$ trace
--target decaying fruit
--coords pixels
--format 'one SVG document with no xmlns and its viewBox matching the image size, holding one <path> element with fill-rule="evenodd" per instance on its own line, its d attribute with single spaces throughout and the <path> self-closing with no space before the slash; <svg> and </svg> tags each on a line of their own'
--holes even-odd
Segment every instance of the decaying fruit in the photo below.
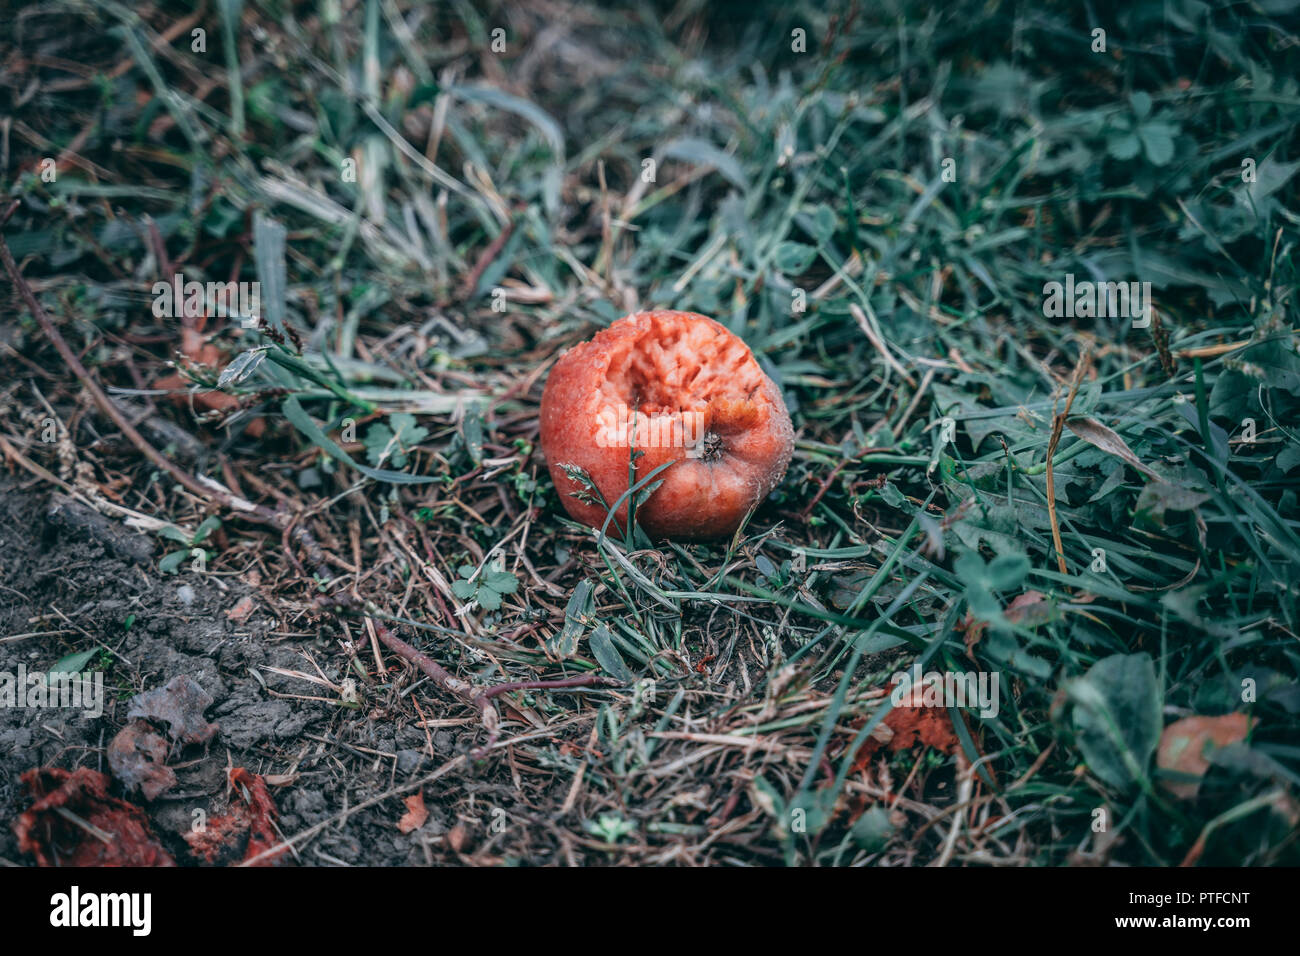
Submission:
<svg viewBox="0 0 1300 956">
<path fill-rule="evenodd" d="M 663 482 L 636 511 L 636 522 L 653 538 L 706 539 L 730 534 L 783 477 L 793 450 L 793 428 L 778 387 L 763 373 L 747 345 L 723 326 L 700 314 L 666 310 L 631 314 L 563 354 L 549 375 L 541 403 L 541 444 L 552 477 L 568 512 L 577 520 L 599 528 L 605 521 L 606 509 L 573 496 L 585 490 L 564 471 L 567 465 L 585 470 L 610 506 L 629 489 L 629 458 L 633 449 L 645 453 L 635 461 L 638 481 L 666 462 L 674 462 L 654 479 Z M 620 524 L 627 519 L 626 500 L 615 511 Z"/>
</svg>

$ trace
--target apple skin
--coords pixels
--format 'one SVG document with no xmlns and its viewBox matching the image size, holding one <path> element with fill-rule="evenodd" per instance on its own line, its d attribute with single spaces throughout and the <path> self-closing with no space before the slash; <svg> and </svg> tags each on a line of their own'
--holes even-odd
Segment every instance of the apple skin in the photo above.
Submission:
<svg viewBox="0 0 1300 956">
<path fill-rule="evenodd" d="M 610 505 L 627 491 L 631 448 L 645 453 L 636 461 L 638 481 L 665 462 L 674 462 L 653 480 L 663 482 L 636 511 L 637 522 L 653 539 L 706 540 L 733 534 L 750 511 L 780 483 L 793 453 L 793 428 L 779 389 L 762 371 L 745 343 L 716 321 L 694 313 L 662 310 L 631 314 L 561 356 L 547 378 L 540 409 L 540 445 L 564 507 L 575 520 L 600 529 L 608 513 L 603 507 L 572 496 L 584 487 L 567 476 L 562 465 L 575 465 L 585 470 Z M 626 501 L 615 512 L 620 528 L 627 517 Z"/>
</svg>

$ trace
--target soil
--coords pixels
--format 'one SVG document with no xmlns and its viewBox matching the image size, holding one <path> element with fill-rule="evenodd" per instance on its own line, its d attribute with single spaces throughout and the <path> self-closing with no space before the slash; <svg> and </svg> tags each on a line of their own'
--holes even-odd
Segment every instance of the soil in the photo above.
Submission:
<svg viewBox="0 0 1300 956">
<path fill-rule="evenodd" d="M 283 836 L 292 836 L 386 791 L 400 791 L 375 805 L 350 814 L 295 847 L 299 864 L 422 865 L 456 859 L 444 837 L 456 823 L 456 803 L 497 788 L 447 775 L 424 789 L 430 818 L 421 828 L 404 835 L 395 828 L 415 783 L 475 744 L 476 722 L 455 706 L 427 716 L 453 725 L 430 730 L 393 720 L 384 698 L 414 683 L 415 676 L 399 673 L 390 688 L 369 688 L 364 698 L 368 714 L 340 706 L 331 690 L 270 669 L 316 674 L 309 657 L 319 660 L 326 676 L 338 683 L 338 636 L 304 620 L 287 625 L 269 612 L 256 591 L 234 571 L 159 573 L 156 560 L 164 549 L 154 536 L 141 534 L 41 486 L 0 480 L 0 671 L 45 670 L 63 657 L 97 647 L 107 650 L 90 667 L 104 670 L 104 713 L 95 719 L 76 709 L 0 707 L 0 863 L 30 865 L 32 858 L 19 852 L 11 824 L 31 802 L 18 779 L 35 766 L 87 767 L 109 773 L 104 748 L 125 723 L 131 698 L 187 674 L 215 699 L 205 715 L 220 728 L 211 743 L 174 750 L 168 762 L 178 777 L 177 786 L 150 803 L 130 796 L 145 809 L 159 838 L 182 864 L 194 862 L 182 838 L 201 811 L 211 817 L 227 807 L 227 768 L 241 766 L 268 777 Z M 256 606 L 242 623 L 226 613 L 250 597 Z"/>
<path fill-rule="evenodd" d="M 626 862 L 779 862 L 766 815 L 747 798 L 754 772 L 743 749 L 727 749 L 700 779 L 681 772 L 698 768 L 691 742 L 662 741 L 650 764 L 644 734 L 660 717 L 637 709 L 631 693 L 609 694 L 615 717 L 630 722 L 616 741 L 598 739 L 598 708 L 588 705 L 575 712 L 526 697 L 521 711 L 501 700 L 502 744 L 484 757 L 476 751 L 488 738 L 478 714 L 387 651 L 380 668 L 359 624 L 314 612 L 295 576 L 263 562 L 281 560 L 277 540 L 218 530 L 217 559 L 206 569 L 163 573 L 158 560 L 177 544 L 130 529 L 36 480 L 0 477 L 0 672 L 45 671 L 66 656 L 100 648 L 89 669 L 104 672 L 105 710 L 96 718 L 72 709 L 0 707 L 0 865 L 33 865 L 33 857 L 19 851 L 12 824 L 33 802 L 18 778 L 33 767 L 86 768 L 109 775 L 108 745 L 127 724 L 133 699 L 185 675 L 214 699 L 203 715 L 219 728 L 207 743 L 172 746 L 165 763 L 176 774 L 176 784 L 149 801 L 114 777 L 110 794 L 141 807 L 160 843 L 180 865 L 201 865 L 183 839 L 197 821 L 217 819 L 238 799 L 227 782 L 234 767 L 263 776 L 278 811 L 278 838 L 294 838 L 288 865 L 533 865 Z M 663 697 L 684 694 L 683 710 L 708 712 L 728 701 L 762 699 L 763 643 L 717 624 L 718 608 L 692 612 L 685 624 L 691 656 L 681 676 L 663 681 Z M 646 842 L 609 845 L 589 824 L 608 812 L 647 827 Z M 705 855 L 688 849 L 715 814 L 734 828 Z M 787 790 L 795 786 L 783 761 L 767 761 L 765 770 Z M 355 676 L 359 700 L 347 707 L 339 690 Z M 693 718 L 682 725 L 728 730 L 731 725 Z M 421 649 L 432 648 L 416 630 L 401 635 Z M 237 846 L 215 860 L 220 865 L 244 857 Z M 683 833 L 649 831 L 665 819 Z M 888 666 L 874 654 L 863 670 Z M 459 670 L 472 676 L 473 651 Z"/>
</svg>

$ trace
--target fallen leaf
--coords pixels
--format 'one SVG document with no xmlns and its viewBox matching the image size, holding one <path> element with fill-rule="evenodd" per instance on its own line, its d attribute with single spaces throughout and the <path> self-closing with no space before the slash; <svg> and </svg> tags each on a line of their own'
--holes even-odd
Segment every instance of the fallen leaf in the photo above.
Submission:
<svg viewBox="0 0 1300 956">
<path fill-rule="evenodd" d="M 134 720 L 115 735 L 107 750 L 107 758 L 111 771 L 128 793 L 139 791 L 146 801 L 152 801 L 177 783 L 176 774 L 165 764 L 169 749 L 169 743 L 144 721 Z"/>
<path fill-rule="evenodd" d="M 887 747 L 895 753 L 910 748 L 918 744 L 947 753 L 954 753 L 959 745 L 946 709 L 935 707 L 908 707 L 893 709 L 883 722 L 895 732 Z"/>
<path fill-rule="evenodd" d="M 1037 627 L 1051 620 L 1055 610 L 1055 606 L 1044 593 L 1036 590 L 1028 590 L 1017 596 L 1005 609 L 1004 616 L 1008 622 L 1029 627 Z M 977 620 L 968 612 L 956 627 L 965 633 L 964 642 L 968 655 L 973 656 L 974 649 L 987 631 L 988 622 Z"/>
<path fill-rule="evenodd" d="M 1198 778 L 1194 780 L 1161 780 L 1162 786 L 1177 798 L 1185 800 L 1194 799 L 1198 793 L 1200 781 L 1208 769 L 1213 751 L 1244 739 L 1256 721 L 1241 713 L 1232 713 L 1216 717 L 1194 716 L 1178 720 L 1164 729 L 1157 749 L 1157 765 L 1160 769 Z"/>
<path fill-rule="evenodd" d="M 1139 472 L 1148 477 L 1159 481 L 1160 477 L 1152 468 L 1141 461 L 1118 434 L 1092 417 L 1073 417 L 1066 420 L 1065 424 L 1075 435 L 1107 453 L 1119 458 Z"/>
<path fill-rule="evenodd" d="M 245 596 L 235 605 L 225 612 L 228 619 L 235 623 L 242 623 L 248 619 L 252 614 L 255 608 L 255 604 L 251 596 Z"/>
<path fill-rule="evenodd" d="M 963 641 L 968 655 L 973 658 L 974 650 L 983 637 L 988 627 L 988 622 L 975 619 L 971 613 L 967 612 L 962 620 L 956 625 L 957 629 L 963 632 L 965 636 Z"/>
<path fill-rule="evenodd" d="M 1153 481 L 1144 487 L 1134 506 L 1135 512 L 1147 512 L 1154 519 L 1163 524 L 1166 511 L 1191 511 L 1210 499 L 1209 494 L 1194 489 L 1177 486 L 1161 481 Z"/>
<path fill-rule="evenodd" d="M 203 743 L 211 739 L 218 730 L 217 724 L 207 722 L 202 713 L 215 702 L 198 684 L 186 675 L 176 675 L 164 687 L 137 695 L 132 701 L 127 714 L 128 720 L 139 718 L 152 719 L 168 725 L 168 732 L 173 741 L 191 744 Z"/>
<path fill-rule="evenodd" d="M 874 756 L 883 747 L 894 753 L 912 748 L 918 744 L 949 754 L 956 752 L 959 745 L 946 709 L 941 707 L 909 706 L 894 706 L 876 729 L 887 728 L 891 735 L 887 737 L 874 733 L 861 746 L 852 768 L 855 773 L 866 769 Z M 864 723 L 859 720 L 858 727 Z"/>
<path fill-rule="evenodd" d="M 1036 627 L 1051 620 L 1055 607 L 1045 594 L 1036 590 L 1028 590 L 1016 597 L 1005 610 L 1005 618 L 1012 623 L 1030 627 Z"/>
<path fill-rule="evenodd" d="M 401 833 L 406 834 L 422 827 L 428 818 L 429 814 L 425 805 L 422 792 L 418 791 L 416 793 L 403 799 L 408 811 L 398 821 L 397 827 Z"/>
<path fill-rule="evenodd" d="M 467 831 L 463 823 L 458 823 L 451 828 L 447 835 L 447 841 L 452 850 L 459 854 L 464 846 L 467 836 Z"/>
<path fill-rule="evenodd" d="M 20 815 L 14 825 L 20 851 L 33 854 L 38 866 L 84 867 L 107 866 L 176 866 L 175 861 L 153 834 L 148 818 L 140 808 L 108 794 L 109 778 L 100 772 L 83 767 L 71 772 L 60 768 L 35 768 L 24 773 L 20 779 L 35 801 L 29 809 Z"/>
</svg>

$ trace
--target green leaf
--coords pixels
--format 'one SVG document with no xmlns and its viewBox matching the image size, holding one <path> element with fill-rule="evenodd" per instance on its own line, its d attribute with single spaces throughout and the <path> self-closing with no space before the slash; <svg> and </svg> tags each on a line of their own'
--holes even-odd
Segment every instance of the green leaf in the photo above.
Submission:
<svg viewBox="0 0 1300 956">
<path fill-rule="evenodd" d="M 833 814 L 835 794 L 829 787 L 815 790 L 801 789 L 792 797 L 789 806 L 791 819 L 789 823 L 793 824 L 799 811 L 803 811 L 803 831 L 812 834 L 820 833 L 830 821 Z"/>
<path fill-rule="evenodd" d="M 287 230 L 283 225 L 259 209 L 254 213 L 253 226 L 253 240 L 255 264 L 261 291 L 260 305 L 269 324 L 280 334 L 285 334 L 286 301 L 286 242 Z"/>
<path fill-rule="evenodd" d="M 221 527 L 221 519 L 217 516 L 213 515 L 208 517 L 198 526 L 193 537 L 189 543 L 193 544 L 197 544 L 201 542 L 213 531 Z"/>
<path fill-rule="evenodd" d="M 388 423 L 376 423 L 370 426 L 363 441 L 367 451 L 367 457 L 371 464 L 379 466 L 387 455 L 395 468 L 403 468 L 407 462 L 407 451 L 428 437 L 428 430 L 417 425 L 415 417 L 408 413 L 392 413 L 388 419 Z"/>
<path fill-rule="evenodd" d="M 635 493 L 634 498 L 634 510 L 640 508 L 663 483 L 663 479 L 659 479 L 645 486 Z"/>
<path fill-rule="evenodd" d="M 406 412 L 397 412 L 389 415 L 389 420 L 400 443 L 407 448 L 417 445 L 429 436 L 428 430 L 418 425 L 415 416 Z"/>
<path fill-rule="evenodd" d="M 190 555 L 190 550 L 188 548 L 171 552 L 159 560 L 159 570 L 164 573 L 175 573 L 181 565 Z"/>
<path fill-rule="evenodd" d="M 781 791 L 760 774 L 754 778 L 752 786 L 752 796 L 755 804 L 762 810 L 774 819 L 778 827 L 784 830 L 789 826 Z"/>
<path fill-rule="evenodd" d="M 906 501 L 905 497 L 892 482 L 887 481 L 879 490 L 880 496 L 885 503 L 891 507 L 896 508 L 902 507 Z"/>
<path fill-rule="evenodd" d="M 983 621 L 998 622 L 1002 620 L 1002 607 L 999 601 L 985 585 L 972 585 L 967 587 L 965 595 L 970 611 L 975 618 Z"/>
<path fill-rule="evenodd" d="M 679 138 L 669 143 L 664 149 L 663 155 L 667 158 L 676 159 L 693 164 L 713 167 L 724 177 L 746 193 L 749 188 L 748 181 L 740 165 L 734 157 L 724 152 L 705 140 L 694 138 Z"/>
<path fill-rule="evenodd" d="M 601 623 L 591 634 L 588 639 L 590 649 L 597 661 L 606 672 L 616 679 L 624 683 L 631 683 L 634 679 L 617 649 L 614 645 L 607 625 Z"/>
<path fill-rule="evenodd" d="M 591 607 L 592 584 L 584 579 L 577 584 L 566 606 L 565 615 L 565 623 L 560 633 L 547 641 L 547 648 L 550 653 L 562 659 L 572 656 L 576 652 L 581 636 L 588 624 Z"/>
<path fill-rule="evenodd" d="M 515 593 L 518 589 L 518 581 L 514 574 L 506 571 L 499 571 L 492 570 L 484 572 L 482 581 L 493 590 L 503 595 Z"/>
<path fill-rule="evenodd" d="M 1140 513 L 1145 512 L 1158 521 L 1163 521 L 1166 510 L 1181 511 L 1191 511 L 1209 499 L 1209 495 L 1200 491 L 1153 480 L 1144 487 L 1135 505 L 1135 511 Z"/>
<path fill-rule="evenodd" d="M 159 529 L 158 533 L 161 537 L 165 537 L 183 544 L 189 545 L 190 540 L 190 536 L 181 529 L 173 525 L 168 525 Z"/>
<path fill-rule="evenodd" d="M 391 429 L 382 422 L 376 422 L 369 426 L 363 439 L 363 444 L 366 449 L 368 459 L 372 465 L 378 466 L 385 460 L 385 456 L 392 452 L 394 435 Z"/>
<path fill-rule="evenodd" d="M 777 245 L 774 255 L 774 262 L 778 271 L 786 275 L 798 276 L 809 268 L 817 254 L 816 248 L 807 244 L 786 240 Z"/>
<path fill-rule="evenodd" d="M 96 647 L 89 650 L 68 655 L 58 660 L 48 668 L 48 674 L 75 674 L 84 671 L 86 666 L 99 652 L 100 648 Z"/>
<path fill-rule="evenodd" d="M 825 204 L 820 204 L 813 215 L 812 234 L 820 244 L 825 244 L 833 238 L 837 228 L 837 218 L 833 210 Z"/>
<path fill-rule="evenodd" d="M 1290 163 L 1279 162 L 1270 157 L 1265 157 L 1258 165 L 1254 182 L 1247 186 L 1251 199 L 1257 207 L 1268 197 L 1286 185 L 1300 169 L 1300 160 Z"/>
<path fill-rule="evenodd" d="M 501 595 L 489 587 L 484 586 L 480 586 L 477 591 L 476 599 L 481 607 L 489 611 L 496 611 L 501 607 L 502 599 Z"/>
<path fill-rule="evenodd" d="M 455 595 L 462 600 L 468 601 L 473 598 L 478 589 L 477 583 L 462 579 L 452 582 L 451 586 Z"/>
<path fill-rule="evenodd" d="M 1137 133 L 1141 140 L 1146 154 L 1151 163 L 1157 166 L 1167 165 L 1174 158 L 1175 148 L 1174 139 L 1178 128 L 1165 123 L 1147 123 L 1138 128 Z"/>
<path fill-rule="evenodd" d="M 467 452 L 475 465 L 481 464 L 483 459 L 483 451 L 484 435 L 482 411 L 478 404 L 474 403 L 467 408 L 461 424 L 461 431 Z"/>
<path fill-rule="evenodd" d="M 1099 661 L 1083 676 L 1067 683 L 1064 690 L 1074 703 L 1073 724 L 1080 750 L 1088 766 L 1101 780 L 1114 787 L 1125 789 L 1145 778 L 1146 769 L 1158 743 L 1161 730 L 1161 696 L 1152 659 L 1147 653 L 1129 655 L 1113 655 Z"/>
<path fill-rule="evenodd" d="M 531 101 L 489 86 L 451 86 L 446 91 L 459 99 L 478 102 L 516 114 L 536 127 L 551 147 L 557 159 L 562 159 L 565 153 L 564 138 L 560 125 L 545 111 Z"/>
<path fill-rule="evenodd" d="M 1013 634 L 995 627 L 987 633 L 980 645 L 980 652 L 982 656 L 1008 670 L 1016 672 L 1038 683 L 1044 682 L 1052 675 L 1053 665 L 1048 661 L 1029 653 L 1019 642 Z"/>
<path fill-rule="evenodd" d="M 852 838 L 859 848 L 869 853 L 881 852 L 887 845 L 895 829 L 889 819 L 889 811 L 877 803 L 871 807 L 860 816 L 851 829 Z"/>
<path fill-rule="evenodd" d="M 1135 134 L 1129 132 L 1113 136 L 1107 140 L 1107 149 L 1111 156 L 1119 160 L 1130 160 L 1137 156 L 1141 149 L 1141 142 Z"/>
<path fill-rule="evenodd" d="M 1030 563 L 1028 557 L 1022 554 L 1003 554 L 994 558 L 989 564 L 987 570 L 989 585 L 994 590 L 1003 591 L 1018 587 L 1023 581 L 1030 569 Z"/>
</svg>

